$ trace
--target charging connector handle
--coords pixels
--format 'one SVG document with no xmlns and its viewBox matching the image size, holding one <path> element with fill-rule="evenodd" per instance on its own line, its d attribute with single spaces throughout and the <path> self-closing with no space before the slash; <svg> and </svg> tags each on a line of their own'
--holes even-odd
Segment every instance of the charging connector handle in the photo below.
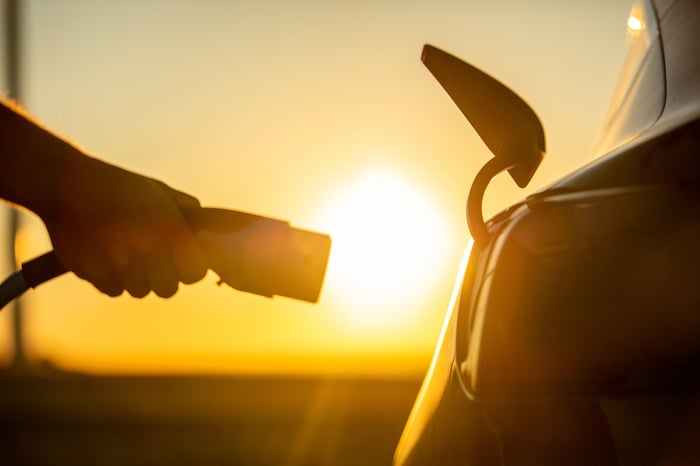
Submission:
<svg viewBox="0 0 700 466">
<path fill-rule="evenodd" d="M 187 222 L 206 246 L 210 268 L 221 277 L 221 281 L 238 290 L 266 297 L 283 296 L 313 303 L 318 301 L 326 269 L 331 243 L 329 235 L 300 229 L 290 226 L 289 222 L 248 213 L 216 208 L 202 208 L 183 212 Z M 23 264 L 20 271 L 16 272 L 0 285 L 0 309 L 26 291 L 65 273 L 66 269 L 60 262 L 53 250 Z"/>
<path fill-rule="evenodd" d="M 54 251 L 51 251 L 28 262 L 23 264 L 21 269 L 15 272 L 6 279 L 0 286 L 0 310 L 2 310 L 8 303 L 17 298 L 30 288 L 34 288 L 45 282 L 54 278 L 66 272 L 66 270 L 59 261 Z"/>
<path fill-rule="evenodd" d="M 67 271 L 58 259 L 54 251 L 50 251 L 21 265 L 21 271 L 29 287 L 34 288 L 45 282 L 61 275 Z"/>
</svg>

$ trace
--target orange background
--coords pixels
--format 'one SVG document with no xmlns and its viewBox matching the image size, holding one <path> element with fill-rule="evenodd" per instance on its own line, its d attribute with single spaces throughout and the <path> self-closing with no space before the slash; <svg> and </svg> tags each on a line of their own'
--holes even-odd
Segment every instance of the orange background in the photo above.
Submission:
<svg viewBox="0 0 700 466">
<path fill-rule="evenodd" d="M 103 159 L 161 179 L 198 197 L 204 205 L 227 207 L 290 220 L 295 225 L 331 233 L 334 242 L 326 283 L 318 306 L 281 298 L 267 299 L 215 286 L 216 276 L 182 289 L 173 299 L 106 298 L 73 276 L 62 277 L 25 296 L 28 356 L 66 368 L 96 372 L 198 372 L 415 374 L 426 370 L 468 235 L 463 211 L 468 186 L 489 154 L 452 102 L 420 62 L 421 45 L 431 42 L 498 77 L 531 104 L 544 124 L 549 155 L 528 189 L 520 190 L 504 176 L 495 180 L 485 199 L 487 216 L 588 161 L 624 54 L 625 25 L 631 2 L 470 1 L 283 2 L 27 1 L 24 29 L 24 103 L 49 126 Z M 39 221 L 28 214 L 18 247 L 20 257 L 29 258 L 51 247 Z M 0 356 L 7 362 L 12 356 L 7 312 L 0 315 Z"/>
</svg>

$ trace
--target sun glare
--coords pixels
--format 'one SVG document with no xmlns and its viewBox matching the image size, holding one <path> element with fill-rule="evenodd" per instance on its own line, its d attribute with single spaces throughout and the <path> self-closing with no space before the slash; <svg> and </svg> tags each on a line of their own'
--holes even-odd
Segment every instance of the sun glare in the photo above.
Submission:
<svg viewBox="0 0 700 466">
<path fill-rule="evenodd" d="M 410 304 L 430 293 L 435 284 L 430 282 L 445 264 L 448 239 L 448 230 L 435 205 L 431 204 L 426 196 L 405 179 L 390 171 L 375 171 L 366 174 L 340 191 L 330 202 L 323 222 L 333 238 L 333 245 L 327 278 L 327 293 L 331 299 L 339 301 L 344 324 L 369 330 L 380 330 L 410 318 Z"/>
</svg>

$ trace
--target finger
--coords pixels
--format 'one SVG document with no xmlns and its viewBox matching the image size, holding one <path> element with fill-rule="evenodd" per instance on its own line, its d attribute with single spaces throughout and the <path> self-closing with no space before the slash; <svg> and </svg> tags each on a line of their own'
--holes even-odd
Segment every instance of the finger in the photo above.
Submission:
<svg viewBox="0 0 700 466">
<path fill-rule="evenodd" d="M 143 298 L 149 293 L 150 289 L 148 277 L 142 262 L 133 262 L 131 265 L 118 271 L 118 280 L 126 291 L 132 296 L 136 298 Z"/>
<path fill-rule="evenodd" d="M 116 297 L 122 294 L 124 289 L 116 275 L 110 268 L 100 265 L 96 262 L 82 264 L 69 269 L 78 277 L 89 282 L 101 292 L 111 297 Z"/>
<path fill-rule="evenodd" d="M 200 201 L 195 197 L 191 195 L 181 191 L 177 190 L 158 180 L 152 180 L 160 186 L 181 209 L 196 208 L 200 208 Z"/>
<path fill-rule="evenodd" d="M 150 287 L 158 297 L 168 298 L 174 295 L 178 289 L 178 277 L 173 266 L 167 257 L 162 257 L 157 260 L 149 262 L 148 267 L 148 280 Z"/>
<path fill-rule="evenodd" d="M 114 280 L 89 280 L 93 285 L 97 289 L 101 292 L 111 297 L 118 297 L 124 292 L 124 288 L 120 285 L 118 281 Z"/>
<path fill-rule="evenodd" d="M 169 188 L 171 195 L 175 201 L 180 207 L 182 209 L 192 208 L 193 209 L 199 208 L 201 205 L 199 200 L 195 197 L 183 192 Z"/>
<path fill-rule="evenodd" d="M 192 215 L 197 213 L 202 210 L 200 202 L 197 198 L 183 192 L 168 188 L 168 192 L 171 197 L 177 206 L 182 217 L 190 230 L 195 231 L 198 229 L 198 225 L 194 222 L 190 221 Z"/>
<path fill-rule="evenodd" d="M 225 249 L 223 249 L 217 241 L 209 238 L 206 234 L 199 235 L 199 236 L 204 248 L 209 268 L 219 275 L 220 279 L 231 284 L 233 277 L 232 278 L 233 271 L 230 262 L 227 258 L 229 255 Z"/>
<path fill-rule="evenodd" d="M 194 283 L 202 279 L 206 274 L 208 268 L 204 251 L 201 244 L 197 240 L 194 235 L 188 231 L 185 233 L 177 236 L 173 241 L 172 262 L 177 276 L 179 280 L 186 284 Z"/>
</svg>

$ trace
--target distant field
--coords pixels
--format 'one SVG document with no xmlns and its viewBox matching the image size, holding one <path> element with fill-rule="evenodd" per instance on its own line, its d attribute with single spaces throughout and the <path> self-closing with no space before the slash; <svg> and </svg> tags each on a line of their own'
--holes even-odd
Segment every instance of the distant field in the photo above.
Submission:
<svg viewBox="0 0 700 466">
<path fill-rule="evenodd" d="M 0 465 L 248 465 L 390 465 L 393 451 L 420 385 L 420 380 L 394 380 L 331 378 L 195 377 L 100 377 L 64 375 L 47 377 L 0 377 Z"/>
</svg>

